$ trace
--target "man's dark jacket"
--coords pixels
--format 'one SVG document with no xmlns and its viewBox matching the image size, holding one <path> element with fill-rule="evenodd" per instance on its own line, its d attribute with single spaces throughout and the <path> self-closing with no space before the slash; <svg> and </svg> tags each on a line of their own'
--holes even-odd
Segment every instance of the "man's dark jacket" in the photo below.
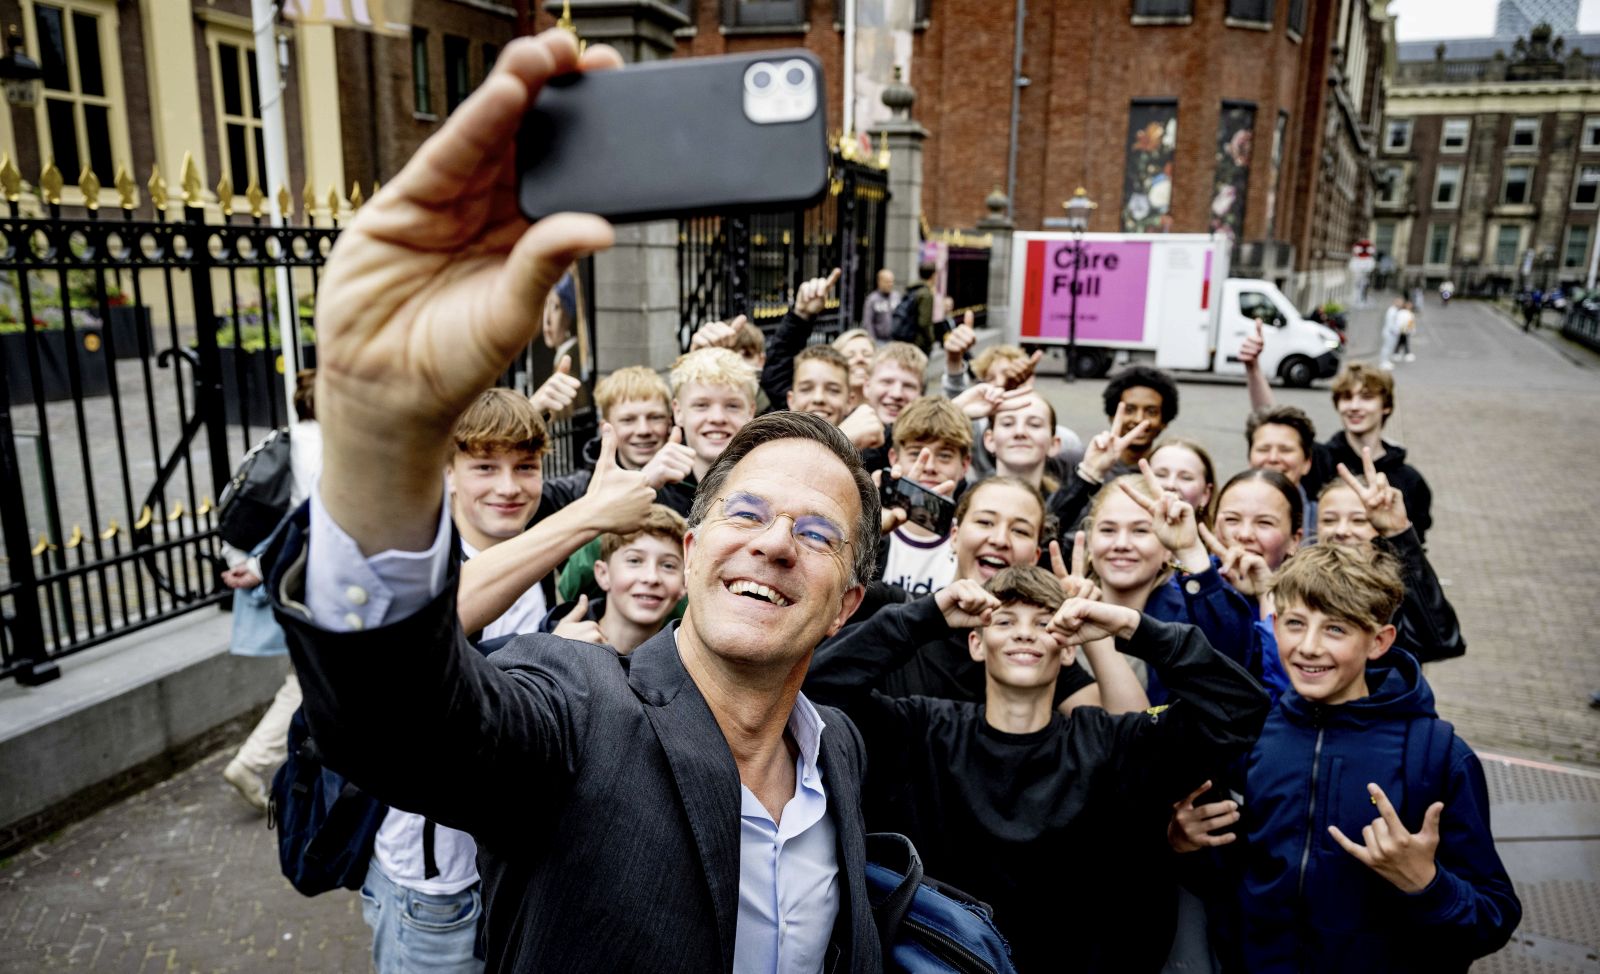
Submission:
<svg viewBox="0 0 1600 974">
<path fill-rule="evenodd" d="M 264 558 L 277 615 L 284 627 L 304 693 L 304 714 L 327 763 L 380 800 L 472 834 L 478 842 L 489 971 L 732 971 L 740 879 L 741 792 L 738 769 L 710 710 L 680 661 L 670 627 L 622 659 L 608 648 L 543 635 L 521 636 L 486 659 L 465 643 L 457 620 L 453 574 L 440 595 L 407 620 L 370 630 L 334 634 L 310 625 L 303 611 L 306 508 L 300 510 Z M 838 843 L 840 909 L 824 964 L 828 971 L 878 972 L 883 961 L 864 882 L 865 852 L 859 797 L 865 751 L 859 734 L 842 712 L 819 707 L 827 727 L 821 737 L 820 763 Z"/>
</svg>

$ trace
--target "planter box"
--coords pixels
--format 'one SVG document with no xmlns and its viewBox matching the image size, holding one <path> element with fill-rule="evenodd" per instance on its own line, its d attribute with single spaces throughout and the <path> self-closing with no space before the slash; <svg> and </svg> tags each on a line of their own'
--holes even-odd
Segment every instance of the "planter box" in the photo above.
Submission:
<svg viewBox="0 0 1600 974">
<path fill-rule="evenodd" d="M 285 425 L 290 415 L 285 397 L 282 370 L 287 367 L 278 347 L 242 352 L 233 347 L 225 346 L 218 349 L 221 363 L 221 381 L 227 421 L 231 423 L 247 422 L 251 426 Z M 302 356 L 305 367 L 315 367 L 315 346 L 303 346 Z M 239 382 L 241 368 L 243 373 L 243 385 Z"/>
<path fill-rule="evenodd" d="M 40 329 L 35 332 L 39 352 L 43 398 L 46 402 L 72 399 L 66 332 L 58 329 Z M 76 360 L 82 393 L 85 397 L 105 395 L 109 389 L 109 364 L 101 330 L 97 325 L 74 328 L 76 344 Z M 0 333 L 0 357 L 3 357 L 12 405 L 31 404 L 35 399 L 28 362 L 26 333 Z"/>
<path fill-rule="evenodd" d="M 115 347 L 115 357 L 119 360 L 153 356 L 155 352 L 149 309 L 145 307 L 122 306 L 110 308 L 109 323 L 111 342 Z"/>
</svg>

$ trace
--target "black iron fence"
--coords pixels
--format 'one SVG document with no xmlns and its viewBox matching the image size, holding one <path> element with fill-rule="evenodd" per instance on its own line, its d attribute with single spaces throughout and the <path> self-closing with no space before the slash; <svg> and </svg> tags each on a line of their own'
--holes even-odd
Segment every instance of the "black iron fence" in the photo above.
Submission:
<svg viewBox="0 0 1600 974">
<path fill-rule="evenodd" d="M 828 195 L 813 208 L 730 216 L 705 217 L 679 221 L 680 347 L 687 349 L 694 330 L 705 321 L 745 315 L 768 331 L 779 323 L 800 283 L 839 268 L 843 271 L 833 301 L 819 318 L 815 334 L 820 341 L 858 323 L 867 293 L 873 288 L 876 272 L 883 266 L 888 197 L 886 169 L 834 155 Z"/>
<path fill-rule="evenodd" d="M 275 201 L 285 226 L 270 225 L 267 200 L 254 186 L 239 200 L 225 180 L 208 215 L 198 176 L 186 165 L 181 200 L 170 200 L 160 173 L 152 173 L 146 210 L 131 177 L 118 173 L 116 214 L 99 209 L 100 184 L 86 169 L 67 216 L 62 178 L 52 164 L 40 178 L 37 206 L 21 192 L 21 176 L 6 158 L 0 165 L 6 213 L 0 221 L 0 524 L 5 548 L 0 574 L 0 675 L 34 685 L 58 675 L 56 659 L 226 599 L 214 502 L 245 450 L 289 417 L 284 377 L 316 362 L 312 314 L 319 273 L 345 219 L 362 203 L 359 186 L 347 202 L 331 191 L 325 204 L 281 190 Z M 582 415 L 556 426 L 545 469 L 550 476 L 570 471 L 594 423 Z M 282 348 L 278 314 L 290 308 L 295 339 Z M 539 377 L 517 372 L 507 380 L 529 384 Z"/>
</svg>

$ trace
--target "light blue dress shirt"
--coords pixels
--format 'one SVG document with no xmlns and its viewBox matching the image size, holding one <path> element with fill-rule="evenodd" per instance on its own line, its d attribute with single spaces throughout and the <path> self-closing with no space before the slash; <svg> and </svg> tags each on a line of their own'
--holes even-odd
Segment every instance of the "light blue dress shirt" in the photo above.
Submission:
<svg viewBox="0 0 1600 974">
<path fill-rule="evenodd" d="M 814 974 L 822 970 L 839 906 L 836 829 L 827 814 L 827 800 L 818 759 L 824 723 L 812 703 L 798 694 L 787 727 L 799 750 L 795 765 L 795 791 L 776 822 L 750 790 L 741 784 L 740 877 L 734 968 L 737 973 Z M 451 522 L 444 506 L 431 548 L 421 552 L 387 551 L 366 558 L 354 540 L 331 518 L 314 487 L 310 494 L 310 535 L 306 569 L 306 609 L 312 623 L 329 631 L 349 631 L 385 625 L 411 616 L 443 589 L 450 565 Z"/>
</svg>

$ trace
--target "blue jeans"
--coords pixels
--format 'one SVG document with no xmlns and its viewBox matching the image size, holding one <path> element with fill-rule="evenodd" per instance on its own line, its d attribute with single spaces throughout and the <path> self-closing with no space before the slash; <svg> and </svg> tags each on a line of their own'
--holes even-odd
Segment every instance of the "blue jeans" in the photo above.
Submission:
<svg viewBox="0 0 1600 974">
<path fill-rule="evenodd" d="M 482 911 L 481 892 L 477 885 L 454 894 L 426 894 L 402 887 L 385 875 L 374 862 L 370 867 L 360 892 L 365 922 L 373 929 L 373 959 L 378 974 L 483 974 L 484 962 L 474 957 L 477 928 Z"/>
</svg>

